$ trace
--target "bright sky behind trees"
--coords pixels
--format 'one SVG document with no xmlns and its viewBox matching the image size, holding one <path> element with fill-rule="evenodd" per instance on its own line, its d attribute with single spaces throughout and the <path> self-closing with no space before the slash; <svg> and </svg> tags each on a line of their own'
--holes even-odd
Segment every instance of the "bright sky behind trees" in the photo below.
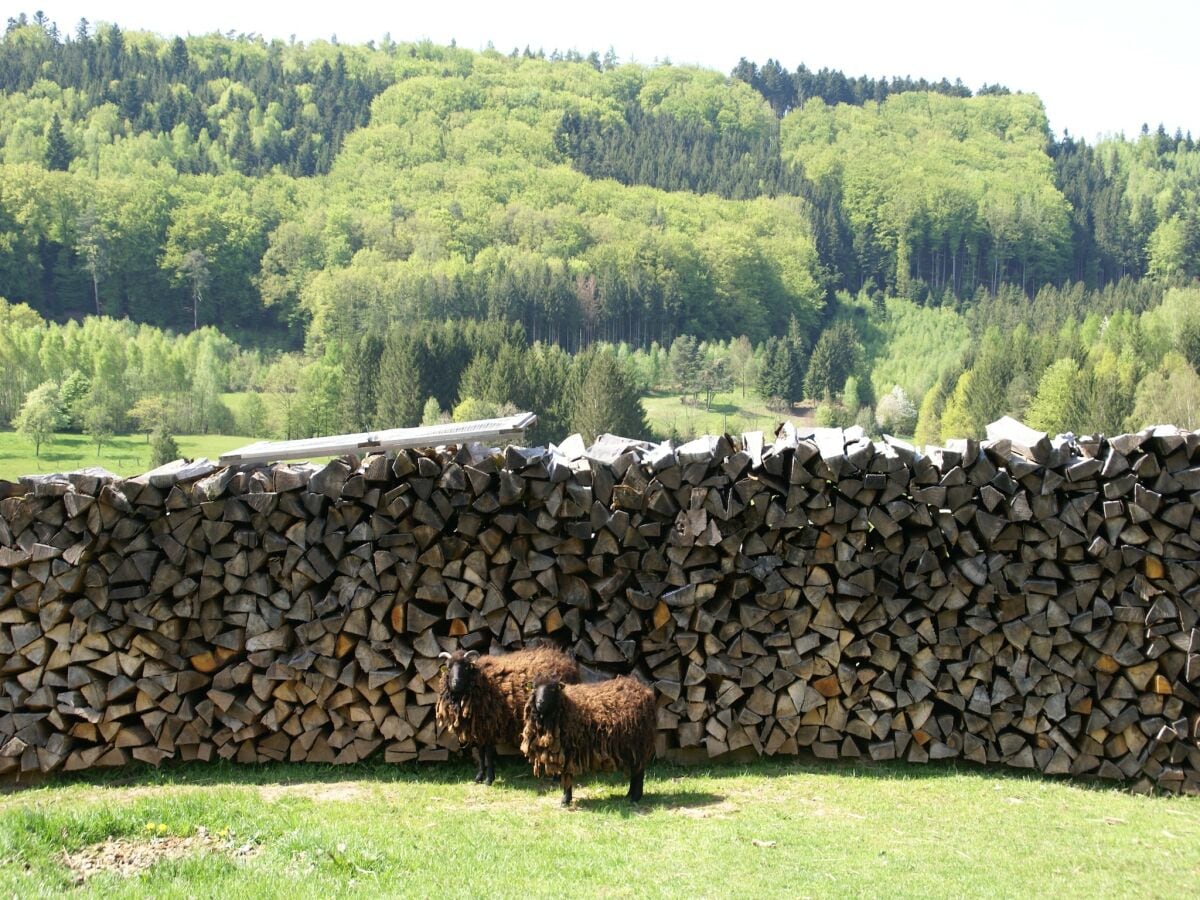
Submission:
<svg viewBox="0 0 1200 900">
<path fill-rule="evenodd" d="M 801 61 L 810 68 L 831 67 L 852 75 L 961 78 L 973 91 L 985 81 L 1039 94 L 1045 103 L 1052 129 L 1093 140 L 1101 133 L 1136 135 L 1143 123 L 1200 134 L 1200 105 L 1193 94 L 1200 79 L 1200 58 L 1192 45 L 1200 31 L 1200 3 L 1189 0 L 1009 0 L 999 3 L 929 0 L 906 4 L 865 0 L 850 4 L 796 0 L 745 5 L 703 0 L 615 0 L 586 4 L 547 0 L 500 3 L 490 0 L 371 2 L 353 0 L 324 4 L 213 0 L 192 4 L 137 0 L 46 0 L 43 11 L 67 33 L 81 17 L 164 34 L 196 34 L 217 30 L 303 40 L 336 38 L 345 43 L 360 43 L 390 34 L 394 40 L 429 39 L 479 50 L 491 42 L 504 53 L 516 47 L 604 52 L 611 46 L 623 61 L 694 63 L 728 72 L 742 55 L 761 64 L 770 56 L 792 71 Z"/>
</svg>

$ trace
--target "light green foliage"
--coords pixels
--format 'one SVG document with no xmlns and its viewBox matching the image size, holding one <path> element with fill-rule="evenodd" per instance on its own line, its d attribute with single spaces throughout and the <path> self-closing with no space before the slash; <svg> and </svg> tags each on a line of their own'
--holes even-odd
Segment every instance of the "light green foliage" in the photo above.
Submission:
<svg viewBox="0 0 1200 900">
<path fill-rule="evenodd" d="M 1035 396 L 1028 410 L 1026 421 L 1029 426 L 1053 435 L 1078 429 L 1080 425 L 1078 402 L 1081 384 L 1079 365 L 1074 359 L 1064 358 L 1053 363 L 1042 376 Z"/>
<path fill-rule="evenodd" d="M 870 405 L 870 399 L 863 396 L 863 392 L 868 386 L 860 383 L 858 378 L 852 375 L 846 379 L 842 394 L 842 404 L 852 416 L 856 416 L 861 408 L 865 405 Z"/>
<path fill-rule="evenodd" d="M 54 431 L 62 426 L 62 418 L 59 406 L 60 402 L 58 386 L 52 382 L 45 382 L 29 393 L 14 420 L 14 425 L 17 431 L 34 443 L 35 456 L 39 456 L 42 443 L 51 438 Z"/>
<path fill-rule="evenodd" d="M 180 417 L 176 402 L 162 395 L 144 395 L 127 411 L 127 417 L 137 425 L 140 431 L 145 432 L 149 442 L 153 432 L 165 430 L 169 431 Z"/>
<path fill-rule="evenodd" d="M 1127 423 L 1130 430 L 1136 430 L 1153 425 L 1166 424 L 1189 430 L 1200 427 L 1200 377 L 1182 356 L 1176 353 L 1169 353 L 1164 359 L 1160 367 L 1143 378 L 1136 390 L 1134 409 Z"/>
<path fill-rule="evenodd" d="M 864 349 L 870 370 L 871 384 L 877 396 L 882 396 L 898 385 L 911 397 L 923 397 L 942 374 L 960 365 L 971 339 L 967 319 L 951 308 L 922 306 L 902 298 L 888 297 L 884 302 L 883 314 L 863 297 L 852 299 L 843 294 L 843 301 L 868 319 L 862 332 Z"/>
<path fill-rule="evenodd" d="M 1188 257 L 1192 242 L 1187 223 L 1178 214 L 1160 223 L 1151 234 L 1147 244 L 1148 270 L 1151 276 L 1163 281 L 1169 281 L 1184 272 L 1188 265 Z"/>
<path fill-rule="evenodd" d="M 648 113 L 667 113 L 684 120 L 700 120 L 718 130 L 735 130 L 758 135 L 769 133 L 776 125 L 775 116 L 761 96 L 748 85 L 715 72 L 687 67 L 659 66 L 644 71 L 644 83 L 637 98 Z"/>
<path fill-rule="evenodd" d="M 299 402 L 299 393 L 301 374 L 305 365 L 298 354 L 282 354 L 267 370 L 264 377 L 264 385 L 272 394 L 275 401 L 276 431 L 288 440 L 301 436 L 304 425 L 302 421 L 303 410 Z"/>
<path fill-rule="evenodd" d="M 246 397 L 240 408 L 234 415 L 235 428 L 239 434 L 257 435 L 266 438 L 269 433 L 268 414 L 266 404 L 261 394 L 257 392 L 251 392 Z"/>
<path fill-rule="evenodd" d="M 911 91 L 890 96 L 881 104 L 827 106 L 817 98 L 788 114 L 782 122 L 784 157 L 801 166 L 812 181 L 830 177 L 840 179 L 844 212 L 855 231 L 871 242 L 866 249 L 887 257 L 896 293 L 905 294 L 910 276 L 930 276 L 934 253 L 950 259 L 967 286 L 989 276 L 994 289 L 1000 274 L 1037 284 L 1059 268 L 1069 240 L 1068 203 L 1054 185 L 1052 164 L 1044 150 L 1049 129 L 1041 103 L 1035 95 L 982 96 L 967 99 Z"/>
<path fill-rule="evenodd" d="M 103 445 L 111 440 L 118 424 L 110 408 L 105 403 L 99 403 L 88 407 L 83 418 L 83 428 L 84 432 L 96 446 L 96 455 L 99 456 Z"/>
<path fill-rule="evenodd" d="M 343 394 L 343 369 L 336 359 L 326 355 L 304 367 L 301 376 L 296 406 L 300 411 L 300 436 L 307 437 L 332 435 L 340 433 L 342 420 L 341 401 Z"/>
<path fill-rule="evenodd" d="M 1156 352 L 1164 353 L 1172 349 L 1180 353 L 1195 367 L 1200 365 L 1200 288 L 1171 288 L 1165 292 L 1162 302 L 1143 316 L 1142 327 Z"/>
<path fill-rule="evenodd" d="M 943 414 L 946 406 L 947 398 L 941 384 L 936 384 L 926 392 L 920 407 L 914 431 L 914 440 L 917 446 L 922 447 L 939 444 L 941 440 Z"/>
<path fill-rule="evenodd" d="M 318 202 L 351 233 L 325 227 L 320 249 L 292 227 L 274 237 L 303 252 L 268 252 L 272 283 L 297 284 L 293 266 L 313 270 L 319 258 L 326 266 L 300 292 L 300 304 L 312 318 L 311 333 L 321 340 L 342 337 L 356 324 L 455 314 L 506 316 L 526 322 L 535 338 L 568 339 L 576 326 L 588 337 L 617 341 L 682 333 L 716 337 L 741 329 L 758 341 L 793 314 L 810 324 L 821 304 L 821 282 L 801 200 L 789 199 L 736 202 L 590 180 L 560 163 L 553 138 L 564 111 L 619 117 L 625 101 L 645 83 L 647 107 L 684 108 L 712 118 L 721 127 L 756 128 L 769 125 L 769 110 L 743 85 L 729 86 L 723 77 L 693 69 L 649 70 L 626 67 L 601 74 L 587 67 L 481 57 L 463 78 L 426 77 L 395 84 L 376 99 L 371 125 L 350 135 Z M 404 229 L 394 227 L 397 205 L 402 206 Z M 306 228 L 318 228 L 320 220 L 309 217 Z M 397 197 L 384 208 L 379 197 Z"/>
<path fill-rule="evenodd" d="M 746 398 L 748 386 L 753 385 L 759 372 L 754 347 L 745 334 L 731 341 L 729 347 L 729 361 L 731 373 L 734 383 L 738 388 L 742 397 Z"/>
<path fill-rule="evenodd" d="M 1106 169 L 1122 189 L 1120 199 L 1130 221 L 1127 235 L 1120 232 L 1115 236 L 1131 246 L 1125 256 L 1132 262 L 1145 261 L 1147 273 L 1164 283 L 1193 277 L 1200 274 L 1200 179 L 1200 152 L 1193 146 L 1190 150 L 1161 134 L 1146 134 L 1132 141 L 1110 139 L 1097 144 L 1096 151 Z"/>
<path fill-rule="evenodd" d="M 455 406 L 452 413 L 452 421 L 457 423 L 494 418 L 500 414 L 500 407 L 492 402 L 468 396 Z"/>
<path fill-rule="evenodd" d="M 940 417 L 939 440 L 968 437 L 977 438 L 981 437 L 986 424 L 973 415 L 969 408 L 969 398 L 976 375 L 973 370 L 968 370 L 960 376 L 952 392 L 946 400 Z"/>
<path fill-rule="evenodd" d="M 732 390 L 732 379 L 728 371 L 727 360 L 723 357 L 703 363 L 697 376 L 696 385 L 699 391 L 704 397 L 706 411 L 710 409 L 714 394 Z"/>
<path fill-rule="evenodd" d="M 425 426 L 436 425 L 444 421 L 444 414 L 439 405 L 437 399 L 433 397 L 429 397 L 426 401 L 423 408 L 420 425 Z"/>
<path fill-rule="evenodd" d="M 63 427 L 81 431 L 83 427 L 83 418 L 86 411 L 91 390 L 91 379 L 79 369 L 72 369 L 63 382 L 60 391 L 60 407 L 63 417 Z"/>
<path fill-rule="evenodd" d="M 855 415 L 844 407 L 834 403 L 828 402 L 817 405 L 814 414 L 814 424 L 820 427 L 832 427 L 843 428 L 855 424 Z"/>
</svg>

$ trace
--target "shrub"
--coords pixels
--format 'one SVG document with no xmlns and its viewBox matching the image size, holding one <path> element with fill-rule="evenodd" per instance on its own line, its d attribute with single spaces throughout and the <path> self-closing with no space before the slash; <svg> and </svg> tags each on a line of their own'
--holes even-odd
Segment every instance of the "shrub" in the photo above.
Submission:
<svg viewBox="0 0 1200 900">
<path fill-rule="evenodd" d="M 159 428 L 152 433 L 150 444 L 151 458 L 151 467 L 156 468 L 181 457 L 179 448 L 172 434 L 163 428 Z"/>
</svg>

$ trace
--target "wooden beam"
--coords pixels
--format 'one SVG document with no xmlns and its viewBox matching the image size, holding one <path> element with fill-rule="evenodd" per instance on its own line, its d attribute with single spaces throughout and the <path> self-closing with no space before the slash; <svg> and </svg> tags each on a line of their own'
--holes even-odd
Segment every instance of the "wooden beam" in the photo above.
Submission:
<svg viewBox="0 0 1200 900">
<path fill-rule="evenodd" d="M 236 465 L 283 460 L 290 460 L 387 450 L 492 441 L 508 443 L 521 442 L 527 429 L 537 422 L 536 414 L 526 412 L 509 417 L 443 425 L 406 428 L 287 441 L 259 442 L 222 454 L 219 461 L 223 465 Z"/>
</svg>

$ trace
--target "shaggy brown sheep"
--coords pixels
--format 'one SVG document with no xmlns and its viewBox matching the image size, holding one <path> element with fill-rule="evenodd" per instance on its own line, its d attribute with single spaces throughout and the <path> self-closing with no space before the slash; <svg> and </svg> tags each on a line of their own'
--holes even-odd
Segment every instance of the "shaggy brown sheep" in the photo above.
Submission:
<svg viewBox="0 0 1200 900">
<path fill-rule="evenodd" d="M 475 745 L 478 753 L 478 769 L 474 780 L 491 785 L 495 777 L 495 745 L 500 742 L 518 745 L 524 724 L 525 709 L 532 683 L 541 675 L 572 683 L 579 681 L 579 672 L 575 660 L 553 646 L 540 645 L 505 654 L 482 656 L 476 651 L 443 652 L 441 656 L 447 663 L 436 705 L 436 719 L 439 728 L 452 730 L 462 745 Z"/>
<path fill-rule="evenodd" d="M 603 770 L 628 770 L 630 774 L 629 799 L 636 803 L 643 795 L 644 768 L 655 752 L 656 706 L 653 690 L 633 677 L 620 676 L 606 681 L 590 684 L 564 684 L 549 677 L 537 680 L 527 703 L 521 749 L 532 764 L 535 775 L 560 775 L 563 788 L 562 804 L 567 807 L 572 801 L 574 776 L 588 771 Z"/>
</svg>

